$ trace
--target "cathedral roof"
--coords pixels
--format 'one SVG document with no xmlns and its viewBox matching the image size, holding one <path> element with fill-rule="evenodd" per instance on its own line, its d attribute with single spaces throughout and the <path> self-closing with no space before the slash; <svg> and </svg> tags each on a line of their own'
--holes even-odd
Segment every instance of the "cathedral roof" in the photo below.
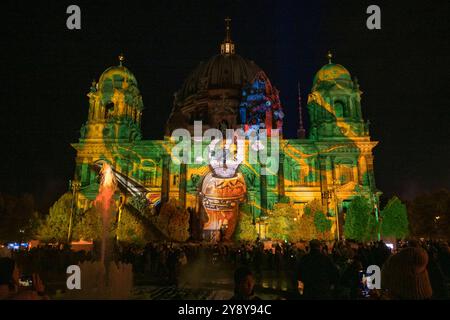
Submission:
<svg viewBox="0 0 450 320">
<path fill-rule="evenodd" d="M 101 94 L 102 103 L 106 104 L 111 101 L 113 95 L 115 90 L 118 90 L 124 93 L 126 102 L 131 105 L 131 104 L 136 105 L 140 109 L 144 108 L 141 101 L 133 101 L 136 97 L 140 95 L 136 78 L 132 72 L 127 68 L 123 66 L 124 56 L 121 54 L 119 57 L 120 64 L 118 66 L 114 66 L 110 67 L 103 72 L 99 79 L 97 89 Z"/>
<path fill-rule="evenodd" d="M 252 61 L 244 58 L 236 53 L 235 49 L 235 45 L 231 38 L 231 27 L 230 25 L 231 19 L 225 18 L 226 26 L 225 38 L 220 47 L 220 54 L 214 55 L 206 62 L 201 62 L 187 78 L 182 87 L 178 92 L 178 98 L 182 101 L 190 96 L 195 94 L 202 90 L 219 89 L 236 89 L 241 90 L 244 85 L 252 81 L 258 72 L 262 70 Z"/>
<path fill-rule="evenodd" d="M 330 81 L 339 80 L 348 81 L 352 81 L 351 76 L 348 70 L 343 66 L 339 64 L 330 63 L 325 65 L 316 73 L 316 74 L 313 81 L 313 85 L 316 85 L 323 81 Z"/>
<path fill-rule="evenodd" d="M 123 88 L 124 84 L 125 83 L 137 85 L 137 81 L 133 73 L 129 69 L 124 66 L 120 65 L 121 66 L 114 66 L 110 67 L 104 71 L 100 77 L 99 82 L 99 87 L 110 81 L 113 83 L 114 88 L 120 89 Z"/>
<path fill-rule="evenodd" d="M 217 54 L 209 59 L 206 63 L 203 62 L 199 64 L 197 68 L 188 76 L 179 92 L 179 98 L 184 99 L 194 94 L 203 89 L 241 89 L 243 85 L 253 80 L 255 76 L 261 69 L 254 62 L 244 58 L 237 54 Z"/>
<path fill-rule="evenodd" d="M 352 81 L 350 73 L 345 67 L 339 64 L 332 63 L 332 59 L 333 55 L 329 50 L 327 54 L 328 63 L 321 68 L 316 74 L 313 80 L 313 89 L 318 87 L 321 83 L 338 82 L 345 85 L 352 85 Z"/>
</svg>

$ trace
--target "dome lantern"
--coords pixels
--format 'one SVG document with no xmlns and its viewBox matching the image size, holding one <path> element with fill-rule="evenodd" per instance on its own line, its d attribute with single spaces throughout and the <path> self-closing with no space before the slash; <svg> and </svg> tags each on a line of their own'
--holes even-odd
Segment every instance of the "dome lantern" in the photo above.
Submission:
<svg viewBox="0 0 450 320">
<path fill-rule="evenodd" d="M 123 53 L 120 53 L 118 57 L 119 62 L 119 66 L 123 67 L 121 66 L 123 66 L 123 63 L 125 59 L 125 57 Z"/>
<path fill-rule="evenodd" d="M 226 55 L 234 54 L 235 52 L 235 45 L 231 39 L 231 20 L 229 17 L 225 18 L 225 24 L 226 28 L 225 33 L 225 38 L 221 45 L 221 54 Z"/>
<path fill-rule="evenodd" d="M 330 50 L 329 50 L 327 54 L 328 64 L 332 64 L 332 60 L 330 60 L 334 57 L 333 56 Z"/>
</svg>

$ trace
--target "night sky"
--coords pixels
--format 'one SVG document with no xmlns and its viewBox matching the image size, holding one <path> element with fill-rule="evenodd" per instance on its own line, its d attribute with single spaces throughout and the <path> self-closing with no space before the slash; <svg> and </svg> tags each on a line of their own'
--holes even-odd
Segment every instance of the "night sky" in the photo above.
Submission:
<svg viewBox="0 0 450 320">
<path fill-rule="evenodd" d="M 362 101 L 363 117 L 371 122 L 371 138 L 380 142 L 374 151 L 377 187 L 388 197 L 396 193 L 407 200 L 419 193 L 450 186 L 449 109 L 450 59 L 449 48 L 450 4 L 448 0 L 420 1 L 415 4 L 409 1 L 181 1 L 129 1 L 39 1 L 32 4 L 24 1 L 2 1 L 1 99 L 1 142 L 0 191 L 16 195 L 28 192 L 35 196 L 39 209 L 44 212 L 68 187 L 68 180 L 73 177 L 75 153 L 69 143 L 77 142 L 81 125 L 87 120 L 88 100 L 86 96 L 92 80 L 97 79 L 107 67 L 118 64 L 117 55 L 123 51 L 126 57 L 125 65 L 136 75 L 145 106 L 142 129 L 145 139 L 162 139 L 163 128 L 172 106 L 173 94 L 198 63 L 217 53 L 224 36 L 224 17 L 232 17 L 232 37 L 236 44 L 236 53 L 256 62 L 266 73 L 277 88 L 287 115 L 285 119 L 285 137 L 295 137 L 298 122 L 297 99 L 297 81 L 301 82 L 304 106 L 316 71 L 327 62 L 325 56 L 328 49 L 332 50 L 335 62 L 343 65 L 358 79 L 363 92 Z M 82 29 L 74 31 L 66 29 L 66 7 L 71 4 L 80 5 L 82 13 Z M 366 29 L 366 7 L 371 4 L 380 5 L 382 14 L 382 30 Z"/>
</svg>

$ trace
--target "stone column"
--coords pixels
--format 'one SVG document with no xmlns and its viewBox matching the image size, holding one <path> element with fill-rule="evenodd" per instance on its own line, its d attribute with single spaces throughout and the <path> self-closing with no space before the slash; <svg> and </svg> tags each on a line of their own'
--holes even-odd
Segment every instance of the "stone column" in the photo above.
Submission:
<svg viewBox="0 0 450 320">
<path fill-rule="evenodd" d="M 180 163 L 180 174 L 179 193 L 179 199 L 183 207 L 185 208 L 186 204 L 186 200 L 187 176 L 187 171 L 186 164 L 182 163 L 181 165 Z"/>
<path fill-rule="evenodd" d="M 322 206 L 325 208 L 327 205 L 327 199 L 323 197 L 323 193 L 327 191 L 328 190 L 327 183 L 327 157 L 321 156 L 319 158 L 319 167 L 320 173 L 319 171 L 320 179 L 320 186 L 322 198 Z"/>
<path fill-rule="evenodd" d="M 358 165 L 357 160 L 354 160 L 353 163 L 353 181 L 356 183 L 358 183 L 359 179 L 358 172 Z"/>
<path fill-rule="evenodd" d="M 375 183 L 373 165 L 373 155 L 366 157 L 367 165 L 367 171 L 369 183 L 369 185 L 372 191 L 374 191 L 376 187 L 375 188 Z"/>
<path fill-rule="evenodd" d="M 312 179 L 311 184 L 312 186 L 316 186 L 318 184 L 317 177 L 317 172 L 316 159 L 313 157 L 310 162 L 311 178 Z"/>
<path fill-rule="evenodd" d="M 267 214 L 267 176 L 262 174 L 261 173 L 265 165 L 263 164 L 261 164 L 260 179 L 260 195 L 261 207 L 261 211 L 260 216 L 263 216 Z"/>
<path fill-rule="evenodd" d="M 278 180 L 278 200 L 285 196 L 284 171 L 284 161 L 285 157 L 283 153 L 280 153 L 279 157 L 279 161 Z"/>
<path fill-rule="evenodd" d="M 169 199 L 170 183 L 169 178 L 170 180 L 170 167 L 171 159 L 170 155 L 165 154 L 167 155 L 163 155 L 163 172 L 162 177 L 161 198 L 161 202 L 164 203 L 168 201 Z"/>
<path fill-rule="evenodd" d="M 360 184 L 366 186 L 369 184 L 367 166 L 366 157 L 365 155 L 361 155 L 358 162 L 359 176 L 359 180 Z"/>
</svg>

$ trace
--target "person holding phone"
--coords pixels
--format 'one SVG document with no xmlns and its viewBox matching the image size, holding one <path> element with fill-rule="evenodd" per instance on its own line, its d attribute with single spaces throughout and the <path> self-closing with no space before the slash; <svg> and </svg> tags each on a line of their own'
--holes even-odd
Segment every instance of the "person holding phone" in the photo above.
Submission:
<svg viewBox="0 0 450 320">
<path fill-rule="evenodd" d="M 20 272 L 16 263 L 13 259 L 4 257 L 6 258 L 0 258 L 0 300 L 46 300 L 49 298 L 45 293 L 45 287 L 38 274 L 32 274 L 31 278 L 27 282 L 30 286 L 20 286 Z"/>
</svg>

